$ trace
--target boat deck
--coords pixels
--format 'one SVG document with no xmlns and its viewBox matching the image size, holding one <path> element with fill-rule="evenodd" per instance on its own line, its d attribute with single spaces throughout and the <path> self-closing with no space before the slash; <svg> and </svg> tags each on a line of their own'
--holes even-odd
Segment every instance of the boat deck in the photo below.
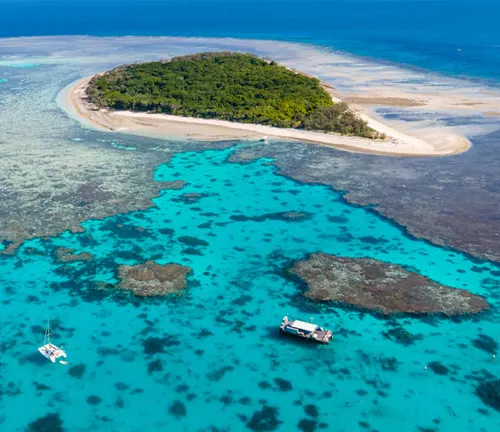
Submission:
<svg viewBox="0 0 500 432">
<path fill-rule="evenodd" d="M 313 333 L 311 337 L 314 339 L 323 343 L 328 343 L 330 340 L 333 332 L 325 330 L 321 331 L 318 330 Z"/>
<path fill-rule="evenodd" d="M 47 343 L 49 344 L 43 345 L 44 346 L 38 348 L 39 352 L 54 363 L 58 358 L 62 357 L 66 358 L 67 357 L 65 351 L 56 346 L 51 343 Z"/>
<path fill-rule="evenodd" d="M 331 331 L 318 326 L 314 324 L 301 321 L 297 320 L 291 322 L 286 315 L 281 322 L 280 331 L 283 333 L 292 335 L 324 344 L 328 344 L 332 338 L 333 335 Z"/>
</svg>

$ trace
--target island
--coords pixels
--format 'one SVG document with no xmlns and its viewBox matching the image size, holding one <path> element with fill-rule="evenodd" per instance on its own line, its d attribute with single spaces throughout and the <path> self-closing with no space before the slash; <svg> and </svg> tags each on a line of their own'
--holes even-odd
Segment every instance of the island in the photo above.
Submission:
<svg viewBox="0 0 500 432">
<path fill-rule="evenodd" d="M 330 302 L 348 306 L 352 306 L 381 313 L 385 315 L 402 313 L 415 314 L 435 314 L 439 313 L 449 316 L 477 313 L 488 308 L 487 302 L 481 297 L 466 290 L 444 286 L 394 264 L 386 263 L 372 259 L 339 257 L 323 253 L 311 254 L 308 259 L 296 262 L 290 270 L 291 274 L 296 276 L 306 283 L 308 288 L 305 292 L 305 296 L 316 301 Z"/>
<path fill-rule="evenodd" d="M 134 265 L 132 266 L 122 265 L 118 267 L 118 276 L 119 282 L 117 286 L 118 289 L 129 291 L 136 296 L 143 297 L 165 296 L 171 294 L 181 295 L 187 285 L 186 277 L 192 270 L 188 267 L 173 263 L 162 265 L 152 261 L 148 261 L 143 264 Z"/>
<path fill-rule="evenodd" d="M 339 98 L 332 86 L 314 77 L 278 64 L 272 60 L 260 58 L 252 54 L 225 52 L 210 52 L 177 57 L 166 60 L 125 65 L 79 81 L 65 90 L 66 111 L 87 125 L 103 130 L 123 132 L 158 138 L 173 138 L 203 140 L 260 140 L 264 137 L 305 141 L 351 151 L 380 154 L 411 156 L 448 155 L 466 151 L 471 145 L 466 139 L 438 140 L 433 143 L 394 129 L 364 113 L 357 112 Z"/>
<path fill-rule="evenodd" d="M 90 102 L 100 109 L 127 110 L 142 112 L 170 114 L 187 117 L 225 120 L 234 122 L 259 124 L 282 128 L 302 129 L 345 134 L 377 139 L 380 135 L 371 128 L 351 110 L 345 102 L 335 103 L 318 79 L 295 72 L 272 61 L 267 61 L 251 54 L 219 52 L 215 53 L 202 53 L 173 58 L 169 60 L 121 66 L 91 79 L 86 91 Z"/>
</svg>

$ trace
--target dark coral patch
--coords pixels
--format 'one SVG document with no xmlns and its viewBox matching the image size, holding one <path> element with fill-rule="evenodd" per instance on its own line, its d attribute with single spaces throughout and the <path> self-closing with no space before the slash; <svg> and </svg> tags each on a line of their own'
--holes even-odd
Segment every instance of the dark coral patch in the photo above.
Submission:
<svg viewBox="0 0 500 432">
<path fill-rule="evenodd" d="M 110 219 L 102 224 L 99 229 L 102 231 L 109 231 L 117 235 L 118 237 L 127 239 L 148 238 L 154 238 L 154 234 L 149 230 L 143 229 L 145 228 L 125 224 L 123 223 L 117 223 L 114 219 Z"/>
<path fill-rule="evenodd" d="M 129 389 L 130 386 L 126 384 L 121 382 L 117 382 L 116 384 L 115 382 L 115 388 L 119 391 L 124 391 L 128 389 Z"/>
<path fill-rule="evenodd" d="M 192 247 L 190 247 L 183 250 L 182 253 L 186 255 L 199 256 L 203 256 L 203 253 L 197 249 Z"/>
<path fill-rule="evenodd" d="M 174 230 L 170 228 L 161 228 L 158 230 L 160 234 L 165 235 L 171 236 L 174 232 Z"/>
<path fill-rule="evenodd" d="M 142 344 L 143 344 L 144 352 L 149 355 L 164 353 L 166 347 L 175 346 L 180 344 L 179 340 L 173 336 L 169 335 L 164 337 L 151 337 L 144 340 Z"/>
<path fill-rule="evenodd" d="M 311 218 L 312 214 L 305 212 L 300 212 L 291 211 L 285 212 L 271 213 L 257 216 L 233 215 L 230 217 L 232 221 L 239 222 L 253 221 L 256 222 L 264 222 L 268 220 L 293 221 L 299 222 Z"/>
<path fill-rule="evenodd" d="M 213 332 L 207 329 L 201 329 L 198 335 L 201 338 L 212 336 L 213 336 Z"/>
<path fill-rule="evenodd" d="M 186 408 L 183 402 L 177 400 L 173 402 L 169 408 L 168 412 L 173 416 L 179 419 L 180 418 L 185 417 L 187 413 Z"/>
<path fill-rule="evenodd" d="M 252 297 L 248 295 L 244 294 L 235 299 L 231 302 L 232 305 L 241 306 L 243 306 L 250 302 L 252 299 Z"/>
<path fill-rule="evenodd" d="M 473 346 L 484 351 L 488 353 L 496 353 L 498 349 L 498 343 L 491 337 L 487 335 L 481 334 L 479 334 L 477 338 L 472 341 Z"/>
<path fill-rule="evenodd" d="M 159 359 L 157 359 L 149 363 L 147 369 L 149 374 L 152 374 L 156 372 L 161 372 L 163 369 L 163 362 Z"/>
<path fill-rule="evenodd" d="M 449 371 L 449 370 L 447 367 L 440 363 L 436 361 L 434 361 L 428 364 L 429 367 L 435 374 L 440 375 L 447 375 Z"/>
<path fill-rule="evenodd" d="M 219 399 L 222 404 L 226 406 L 228 406 L 232 404 L 233 403 L 233 399 L 231 395 L 229 394 L 225 395 L 224 395 Z"/>
<path fill-rule="evenodd" d="M 235 368 L 232 366 L 224 366 L 220 368 L 212 371 L 207 374 L 207 378 L 211 381 L 218 381 L 222 379 L 226 373 L 233 370 Z"/>
<path fill-rule="evenodd" d="M 178 241 L 189 246 L 194 247 L 204 246 L 208 246 L 209 244 L 208 242 L 202 239 L 196 237 L 190 236 L 182 236 L 178 238 Z"/>
<path fill-rule="evenodd" d="M 31 327 L 31 332 L 36 335 L 41 334 L 43 335 L 45 331 L 45 328 L 39 325 L 34 325 L 32 326 Z"/>
<path fill-rule="evenodd" d="M 280 391 L 285 392 L 291 391 L 293 387 L 291 382 L 287 380 L 280 378 L 275 378 L 274 381 Z"/>
<path fill-rule="evenodd" d="M 265 390 L 265 389 L 269 389 L 271 388 L 271 384 L 267 381 L 260 381 L 258 384 L 259 388 Z"/>
<path fill-rule="evenodd" d="M 486 381 L 477 386 L 476 393 L 481 399 L 485 404 L 493 408 L 498 411 L 500 411 L 500 378 L 495 380 Z"/>
<path fill-rule="evenodd" d="M 340 215 L 341 216 L 327 216 L 328 221 L 335 223 L 344 224 L 348 223 L 348 219 L 344 216 Z"/>
<path fill-rule="evenodd" d="M 118 397 L 117 398 L 115 402 L 115 405 L 116 407 L 122 409 L 123 407 L 124 409 L 125 403 L 123 399 L 124 398 Z"/>
<path fill-rule="evenodd" d="M 400 363 L 395 357 L 391 357 L 387 358 L 382 358 L 380 361 L 382 369 L 386 371 L 397 371 Z"/>
<path fill-rule="evenodd" d="M 254 412 L 251 418 L 247 423 L 246 426 L 250 429 L 256 432 L 260 432 L 273 431 L 277 430 L 282 422 L 278 417 L 278 410 L 277 408 L 264 405 L 261 410 Z"/>
<path fill-rule="evenodd" d="M 89 395 L 86 400 L 89 405 L 94 405 L 94 406 L 99 404 L 103 401 L 102 400 L 99 396 L 93 395 Z"/>
<path fill-rule="evenodd" d="M 202 193 L 204 194 L 193 192 L 191 193 L 185 193 L 176 198 L 172 199 L 172 201 L 177 202 L 181 202 L 185 204 L 191 204 L 199 202 L 202 198 L 209 196 L 208 194 Z"/>
<path fill-rule="evenodd" d="M 20 363 L 23 364 L 27 362 L 32 363 L 38 366 L 45 365 L 47 361 L 47 359 L 46 359 L 38 353 L 33 353 L 23 357 L 20 359 Z"/>
<path fill-rule="evenodd" d="M 83 375 L 85 371 L 86 367 L 86 366 L 82 364 L 77 364 L 79 365 L 72 366 L 68 371 L 69 375 L 74 378 L 80 379 Z"/>
<path fill-rule="evenodd" d="M 59 415 L 55 413 L 50 413 L 42 417 L 41 417 L 28 424 L 27 429 L 28 432 L 63 432 L 64 430 L 62 421 Z"/>
<path fill-rule="evenodd" d="M 175 388 L 175 392 L 178 393 L 184 393 L 188 391 L 189 391 L 189 386 L 185 384 L 181 384 Z"/>
<path fill-rule="evenodd" d="M 45 391 L 50 389 L 50 387 L 42 383 L 41 383 L 34 381 L 33 383 L 37 391 Z"/>
<path fill-rule="evenodd" d="M 387 240 L 382 238 L 378 238 L 371 236 L 366 236 L 358 238 L 364 243 L 372 244 L 373 245 L 386 243 L 389 241 Z"/>
<path fill-rule="evenodd" d="M 312 432 L 316 431 L 317 425 L 317 421 L 310 419 L 301 419 L 297 425 L 298 429 L 304 432 Z"/>
<path fill-rule="evenodd" d="M 418 340 L 422 340 L 423 338 L 421 334 L 413 334 L 402 327 L 399 326 L 382 333 L 385 338 L 391 340 L 400 344 L 406 346 L 414 344 Z"/>
<path fill-rule="evenodd" d="M 307 404 L 309 405 L 304 406 L 304 411 L 306 415 L 313 417 L 315 417 L 315 418 L 319 416 L 319 411 L 316 405 L 312 404 Z"/>
</svg>

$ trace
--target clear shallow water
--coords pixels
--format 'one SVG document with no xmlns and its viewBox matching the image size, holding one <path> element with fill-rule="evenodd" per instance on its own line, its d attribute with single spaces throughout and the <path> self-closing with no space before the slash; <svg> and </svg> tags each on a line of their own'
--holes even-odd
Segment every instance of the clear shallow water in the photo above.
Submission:
<svg viewBox="0 0 500 432">
<path fill-rule="evenodd" d="M 256 430 L 409 431 L 435 427 L 439 431 L 492 430 L 500 424 L 500 414 L 486 408 L 473 392 L 479 380 L 486 374 L 500 374 L 500 363 L 491 360 L 491 354 L 471 345 L 479 334 L 498 336 L 498 287 L 500 279 L 499 267 L 406 236 L 399 228 L 366 209 L 347 205 L 339 193 L 323 186 L 301 184 L 275 174 L 269 159 L 246 164 L 229 163 L 230 150 L 180 153 L 156 170 L 155 177 L 158 181 L 186 180 L 183 190 L 164 190 L 151 209 L 83 223 L 85 233 L 64 233 L 54 238 L 28 241 L 12 256 L 0 257 L 0 279 L 2 306 L 2 395 L 0 399 L 2 430 L 22 430 L 29 421 L 57 412 L 68 430 L 245 430 L 252 425 Z M 441 283 L 468 289 L 486 297 L 494 309 L 473 319 L 380 319 L 368 314 L 310 303 L 301 296 L 303 288 L 285 274 L 292 261 L 317 251 L 354 257 L 370 257 L 407 266 Z M 185 296 L 139 301 L 111 290 L 99 289 L 100 283 L 116 283 L 115 272 L 119 264 L 136 264 L 152 259 L 160 263 L 176 262 L 193 268 Z M 331 327 L 337 335 L 331 345 L 323 347 L 277 338 L 277 326 L 285 313 Z M 35 351 L 43 339 L 43 324 L 48 317 L 54 320 L 54 342 L 62 344 L 69 353 L 70 366 L 52 365 Z M 92 253 L 93 261 L 61 264 L 53 260 L 54 249 L 61 246 Z M 407 347 L 385 338 L 383 333 L 400 326 L 422 338 Z M 281 220 L 275 214 L 291 211 L 308 213 L 310 218 L 300 221 Z M 438 375 L 424 366 L 435 360 L 449 368 L 449 375 Z M 195 237 L 207 243 L 192 247 L 178 239 L 183 236 Z M 193 203 L 183 198 L 184 193 L 199 193 L 202 197 Z"/>
<path fill-rule="evenodd" d="M 500 11 L 500 2 L 493 0 L 334 0 L 236 0 L 140 0 L 49 0 L 0 0 L 0 37 L 51 35 L 93 35 L 100 36 L 145 35 L 198 36 L 288 40 L 312 43 L 361 55 L 410 65 L 454 75 L 463 75 L 500 81 L 500 31 L 496 21 Z"/>
</svg>

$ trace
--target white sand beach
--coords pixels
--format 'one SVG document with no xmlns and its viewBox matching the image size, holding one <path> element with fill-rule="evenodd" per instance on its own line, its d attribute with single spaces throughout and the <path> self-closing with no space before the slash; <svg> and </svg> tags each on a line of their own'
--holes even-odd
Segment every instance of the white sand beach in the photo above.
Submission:
<svg viewBox="0 0 500 432">
<path fill-rule="evenodd" d="M 470 149 L 470 143 L 465 137 L 445 131 L 438 131 L 419 137 L 395 129 L 362 112 L 357 112 L 373 129 L 385 134 L 388 138 L 384 140 L 378 140 L 291 129 L 284 129 L 267 126 L 226 121 L 194 118 L 161 114 L 141 113 L 126 111 L 97 110 L 87 102 L 85 91 L 91 77 L 77 81 L 64 89 L 60 99 L 65 110 L 73 117 L 88 126 L 104 130 L 161 138 L 191 139 L 198 140 L 255 140 L 267 135 L 269 138 L 299 140 L 329 146 L 348 151 L 397 156 L 442 156 L 460 153 Z M 331 90 L 332 98 L 338 101 L 338 94 Z"/>
</svg>

